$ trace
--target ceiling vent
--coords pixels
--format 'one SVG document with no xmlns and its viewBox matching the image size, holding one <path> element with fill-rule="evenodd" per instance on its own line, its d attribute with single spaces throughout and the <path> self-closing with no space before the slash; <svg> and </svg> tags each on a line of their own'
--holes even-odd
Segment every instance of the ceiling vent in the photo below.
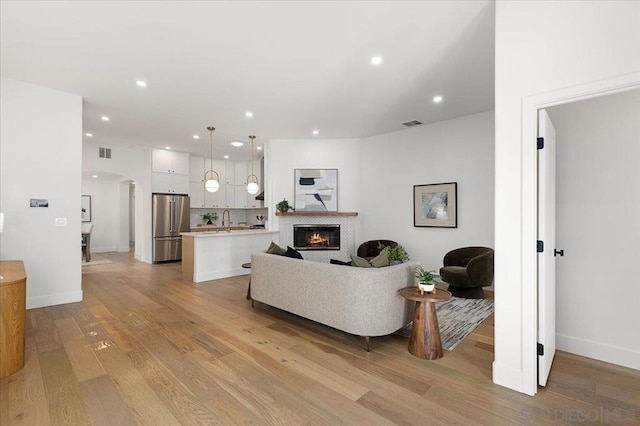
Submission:
<svg viewBox="0 0 640 426">
<path fill-rule="evenodd" d="M 410 121 L 402 123 L 404 126 L 411 127 L 423 124 L 422 122 L 415 120 L 411 120 L 413 121 Z"/>
<path fill-rule="evenodd" d="M 99 158 L 111 159 L 111 148 L 107 148 L 99 147 Z"/>
</svg>

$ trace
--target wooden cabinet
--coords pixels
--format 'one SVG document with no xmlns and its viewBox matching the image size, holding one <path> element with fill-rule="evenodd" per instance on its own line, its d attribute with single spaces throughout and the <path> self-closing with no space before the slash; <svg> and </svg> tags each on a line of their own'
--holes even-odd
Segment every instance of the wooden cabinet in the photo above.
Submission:
<svg viewBox="0 0 640 426">
<path fill-rule="evenodd" d="M 25 330 L 26 308 L 26 275 L 22 261 L 0 261 L 0 274 L 3 278 L 0 283 L 0 379 L 13 374 L 24 368 L 25 356 Z"/>
<path fill-rule="evenodd" d="M 184 174 L 185 175 L 189 174 L 189 154 L 185 153 L 167 150 L 153 149 L 152 152 L 152 172 Z"/>
<path fill-rule="evenodd" d="M 186 174 L 177 174 L 153 172 L 152 177 L 151 188 L 153 193 L 184 194 L 189 194 L 190 187 L 189 176 Z"/>
</svg>

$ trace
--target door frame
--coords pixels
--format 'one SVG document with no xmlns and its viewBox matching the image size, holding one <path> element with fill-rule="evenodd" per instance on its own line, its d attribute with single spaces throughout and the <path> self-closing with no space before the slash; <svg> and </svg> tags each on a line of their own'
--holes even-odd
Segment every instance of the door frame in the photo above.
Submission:
<svg viewBox="0 0 640 426">
<path fill-rule="evenodd" d="M 522 150 L 521 167 L 522 171 L 521 188 L 522 235 L 521 242 L 521 275 L 522 291 L 521 295 L 522 319 L 521 343 L 523 374 L 523 392 L 530 395 L 536 394 L 538 386 L 537 373 L 537 322 L 538 318 L 537 255 L 535 242 L 537 238 L 537 150 L 536 146 L 538 110 L 555 106 L 637 89 L 640 89 L 640 71 L 611 78 L 522 98 L 522 121 L 521 146 Z"/>
</svg>

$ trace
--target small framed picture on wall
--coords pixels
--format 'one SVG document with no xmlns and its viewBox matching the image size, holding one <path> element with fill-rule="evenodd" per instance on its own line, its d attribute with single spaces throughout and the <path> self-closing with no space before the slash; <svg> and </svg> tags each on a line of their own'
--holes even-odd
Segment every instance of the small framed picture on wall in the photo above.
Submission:
<svg viewBox="0 0 640 426">
<path fill-rule="evenodd" d="M 457 181 L 450 183 L 442 183 L 434 184 L 414 185 L 414 227 L 440 227 L 457 228 Z"/>
</svg>

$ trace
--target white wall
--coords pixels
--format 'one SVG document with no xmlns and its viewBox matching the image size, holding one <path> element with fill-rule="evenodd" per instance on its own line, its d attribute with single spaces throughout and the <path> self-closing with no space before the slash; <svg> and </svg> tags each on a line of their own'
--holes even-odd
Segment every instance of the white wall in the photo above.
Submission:
<svg viewBox="0 0 640 426">
<path fill-rule="evenodd" d="M 495 292 L 495 360 L 493 366 L 493 379 L 497 383 L 532 395 L 536 393 L 536 330 L 535 175 L 535 124 L 535 111 L 522 110 L 528 97 L 613 78 L 640 71 L 640 51 L 636 41 L 640 39 L 640 3 L 615 1 L 601 2 L 517 2 L 501 1 L 496 3 L 496 140 L 495 153 L 496 179 L 495 230 L 496 264 L 495 285 L 500 290 Z"/>
<path fill-rule="evenodd" d="M 454 248 L 479 245 L 493 247 L 494 189 L 494 115 L 491 111 L 367 138 L 362 140 L 360 146 L 360 215 L 363 241 L 374 239 L 390 239 L 403 245 L 413 260 L 420 262 L 424 267 L 437 270 L 441 267 L 444 254 Z M 417 185 L 447 182 L 458 182 L 458 228 L 422 228 L 413 226 L 413 185 Z"/>
<path fill-rule="evenodd" d="M 150 150 L 117 146 L 105 146 L 112 149 L 112 159 L 98 158 L 98 148 L 102 145 L 98 142 L 84 142 L 82 167 L 84 172 L 95 172 L 99 175 L 103 172 L 114 174 L 133 180 L 135 184 L 135 243 L 134 258 L 151 264 L 151 206 L 150 177 L 151 157 Z M 123 232 L 120 239 L 124 238 L 124 229 L 117 229 L 116 233 Z M 123 249 L 124 244 L 114 246 Z"/>
<path fill-rule="evenodd" d="M 0 89 L 0 209 L 5 215 L 4 231 L 0 236 L 0 256 L 2 260 L 19 259 L 24 261 L 27 275 L 27 308 L 31 308 L 82 301 L 81 278 L 81 187 L 82 99 L 77 96 L 4 78 L 0 78 Z M 49 208 L 29 208 L 29 198 L 44 198 L 49 200 Z M 62 227 L 55 226 L 55 218 L 65 218 L 67 225 Z"/>
<path fill-rule="evenodd" d="M 290 205 L 294 205 L 294 170 L 300 168 L 322 168 L 327 169 L 334 168 L 338 169 L 338 210 L 343 211 L 358 211 L 359 201 L 359 143 L 358 139 L 343 139 L 317 140 L 271 140 L 265 143 L 265 177 L 267 175 L 265 193 L 265 205 L 269 210 L 269 230 L 279 230 L 278 219 L 275 215 L 275 205 L 286 197 Z"/>
<path fill-rule="evenodd" d="M 565 250 L 565 256 L 557 259 L 557 309 L 556 324 L 558 349 L 634 368 L 640 369 L 640 333 L 636 330 L 640 320 L 638 305 L 640 298 L 640 287 L 638 283 L 637 261 L 640 257 L 640 182 L 640 91 L 634 91 L 551 108 L 547 110 L 557 130 L 557 245 Z M 603 298 L 603 293 L 617 296 Z"/>
</svg>

